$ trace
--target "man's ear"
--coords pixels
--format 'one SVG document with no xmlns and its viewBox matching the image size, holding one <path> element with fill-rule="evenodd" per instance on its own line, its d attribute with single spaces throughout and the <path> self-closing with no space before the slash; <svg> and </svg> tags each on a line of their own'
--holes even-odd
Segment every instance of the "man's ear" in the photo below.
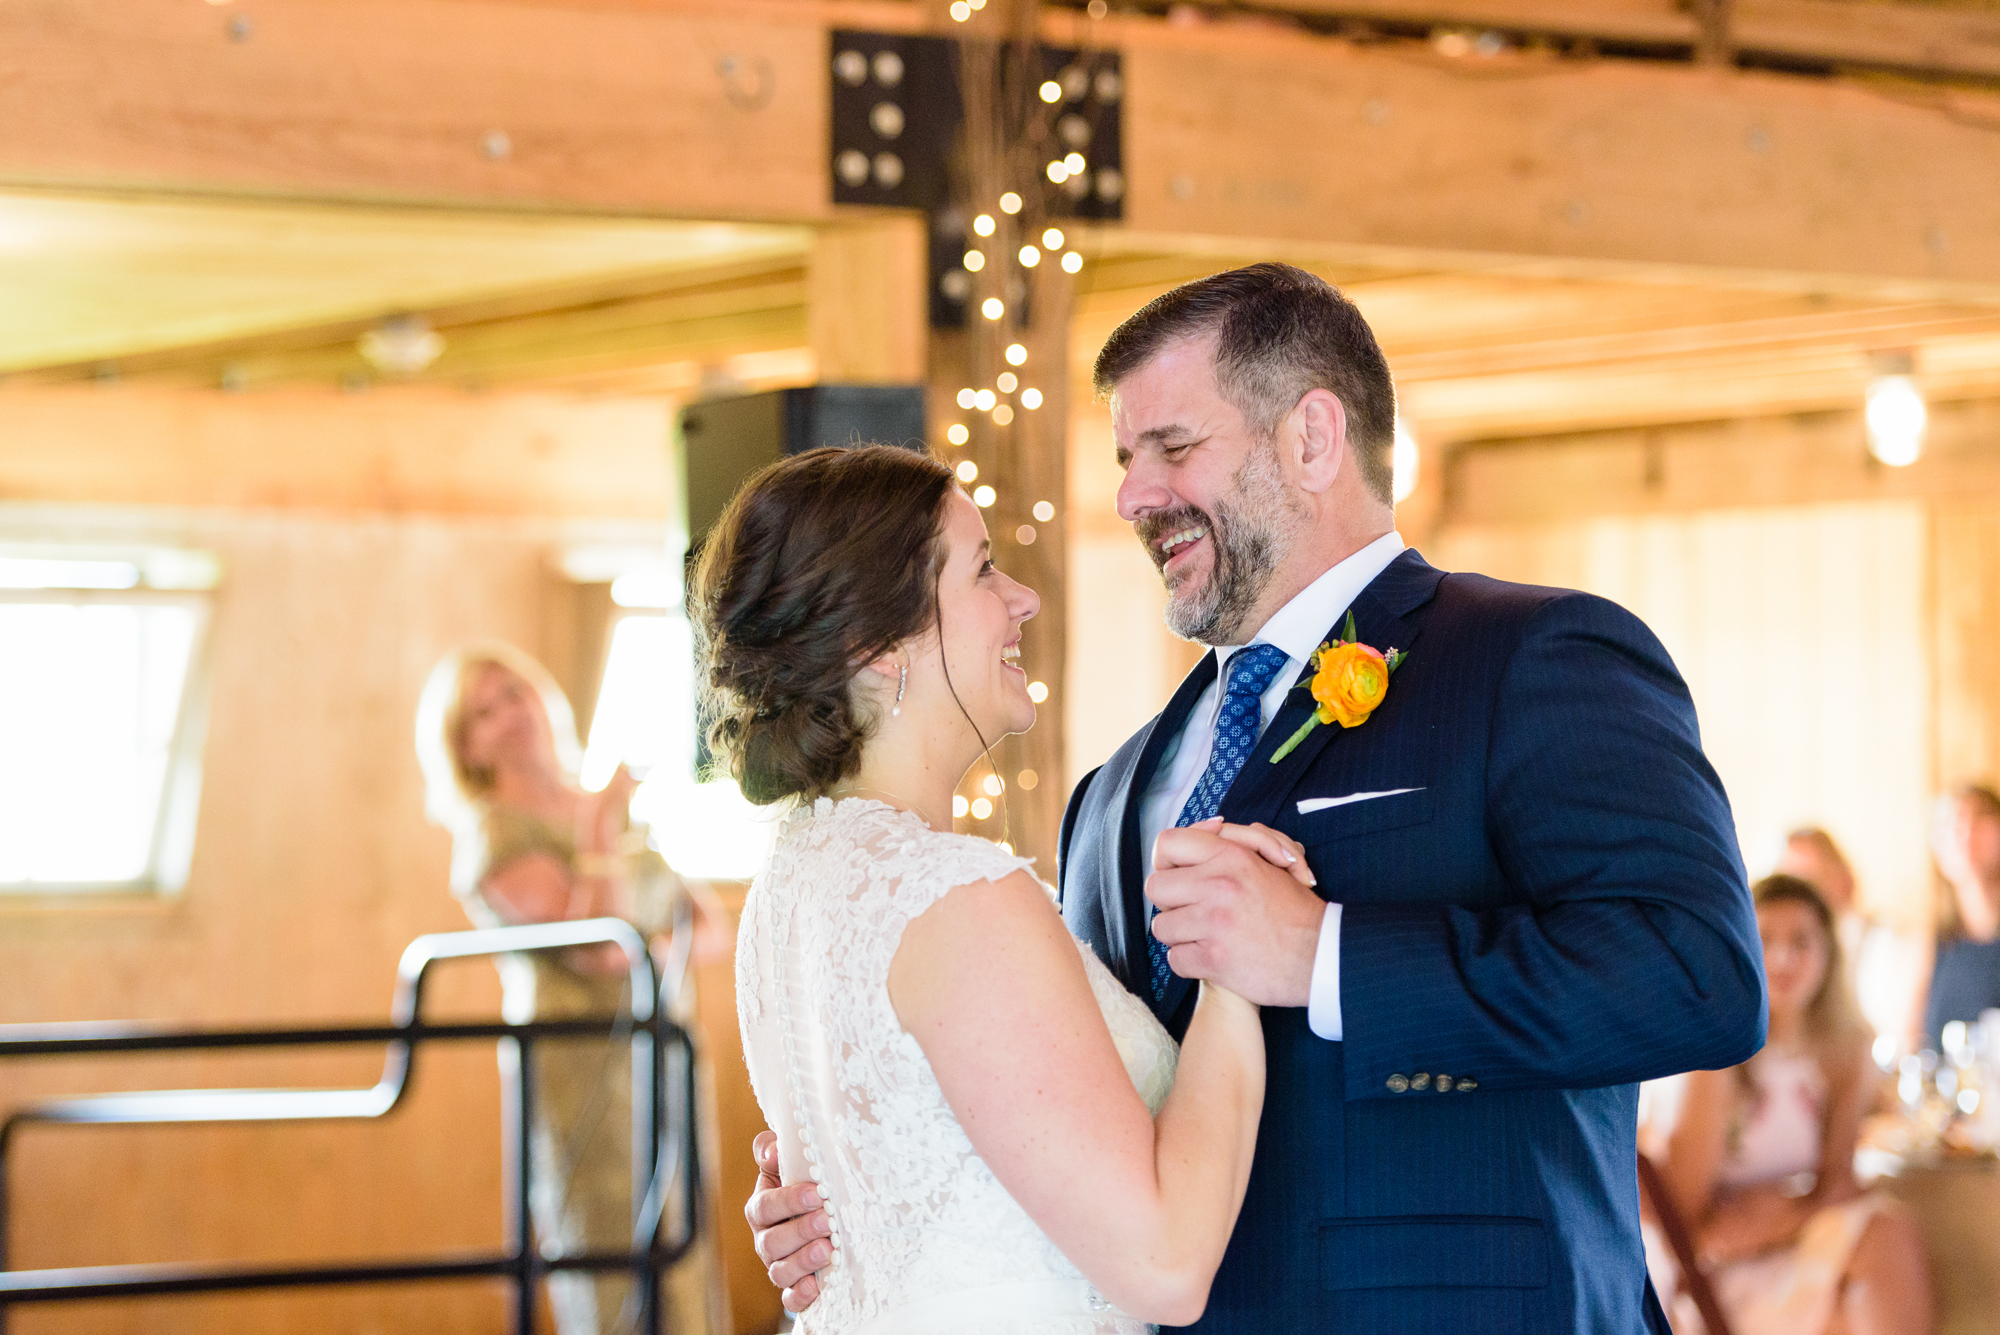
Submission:
<svg viewBox="0 0 2000 1335">
<path fill-rule="evenodd" d="M 1322 493 L 1330 489 L 1347 461 L 1347 425 L 1344 405 L 1338 396 L 1322 388 L 1314 388 L 1302 396 L 1292 413 L 1296 432 L 1295 456 L 1300 473 L 1299 484 L 1308 492 Z"/>
</svg>

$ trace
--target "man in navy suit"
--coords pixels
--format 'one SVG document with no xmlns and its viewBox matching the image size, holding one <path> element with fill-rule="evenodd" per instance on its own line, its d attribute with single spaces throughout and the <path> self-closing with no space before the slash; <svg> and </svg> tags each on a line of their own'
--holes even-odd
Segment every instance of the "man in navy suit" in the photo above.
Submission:
<svg viewBox="0 0 2000 1335">
<path fill-rule="evenodd" d="M 1432 569 L 1393 530 L 1390 465 L 1395 406 L 1387 363 L 1355 307 L 1320 279 L 1283 265 L 1260 265 L 1191 283 L 1155 301 L 1115 332 L 1095 364 L 1125 475 L 1118 502 L 1168 583 L 1170 627 L 1213 648 L 1155 718 L 1076 788 L 1062 830 L 1061 890 L 1066 921 L 1178 1033 L 1193 1008 L 1193 978 L 1211 978 L 1262 1004 L 1270 1074 L 1256 1161 L 1240 1221 L 1197 1330 L 1231 1335 L 1288 1331 L 1666 1332 L 1643 1266 L 1634 1163 L 1637 1081 L 1745 1061 L 1763 1042 L 1765 1009 L 1758 937 L 1725 793 L 1701 751 L 1691 699 L 1667 654 L 1640 621 L 1604 599 Z M 1272 758 L 1314 713 L 1308 661 L 1351 617 L 1358 642 L 1407 655 L 1374 711 L 1354 725 L 1316 723 L 1281 760 Z M 1236 709 L 1256 738 L 1212 811 L 1229 822 L 1269 824 L 1304 845 L 1314 890 L 1198 824 L 1201 791 L 1233 767 L 1218 751 Z"/>
<path fill-rule="evenodd" d="M 1197 1331 L 1218 1335 L 1667 1331 L 1642 1262 L 1635 1167 L 1637 1081 L 1747 1060 L 1765 1036 L 1761 952 L 1725 793 L 1702 753 L 1690 696 L 1662 646 L 1636 618 L 1602 599 L 1432 569 L 1393 530 L 1390 461 L 1396 406 L 1387 364 L 1357 309 L 1325 282 L 1289 266 L 1264 264 L 1191 283 L 1156 300 L 1114 332 L 1095 365 L 1125 475 L 1118 503 L 1167 582 L 1169 627 L 1213 647 L 1157 716 L 1077 786 L 1062 826 L 1060 880 L 1065 920 L 1177 1034 L 1192 1012 L 1195 978 L 1210 978 L 1261 1004 L 1268 1057 L 1267 1097 L 1245 1206 Z M 1358 642 L 1406 655 L 1372 713 L 1314 726 L 1274 761 L 1314 713 L 1309 660 L 1351 617 Z M 1215 832 L 1210 817 L 1279 829 L 1304 847 L 1314 889 Z M 759 1240 L 793 1306 L 810 1297 L 812 1282 L 783 1226 Z M 752 1203 L 753 1222 L 770 1225 L 795 1211 L 775 1189 Z"/>
</svg>

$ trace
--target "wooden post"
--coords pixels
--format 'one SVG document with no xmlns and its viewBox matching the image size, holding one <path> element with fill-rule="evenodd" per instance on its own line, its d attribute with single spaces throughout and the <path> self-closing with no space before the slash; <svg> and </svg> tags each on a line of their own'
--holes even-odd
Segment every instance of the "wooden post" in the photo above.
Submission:
<svg viewBox="0 0 2000 1335">
<path fill-rule="evenodd" d="M 925 381 L 928 362 L 926 237 L 924 219 L 913 215 L 887 215 L 823 228 L 816 235 L 808 264 L 808 329 L 819 381 L 832 383 L 905 384 Z"/>
<path fill-rule="evenodd" d="M 983 787 L 989 771 L 981 766 L 962 790 L 970 802 L 986 796 L 996 807 L 990 818 L 960 823 L 967 830 L 1010 842 L 1018 852 L 1037 858 L 1041 874 L 1053 882 L 1059 826 L 1067 798 L 1063 730 L 1068 437 L 1068 345 L 1074 281 L 1052 258 L 1035 269 L 1030 285 L 1031 324 L 1011 331 L 1028 355 L 1018 367 L 994 356 L 985 330 L 943 331 L 934 336 L 931 417 L 940 452 L 956 464 L 970 461 L 978 471 L 966 488 L 978 498 L 983 485 L 994 489 L 984 513 L 999 568 L 1037 592 L 1041 609 L 1023 631 L 1020 663 L 1030 680 L 1046 688 L 1035 729 L 994 746 L 992 771 L 1005 785 L 997 798 Z M 960 409 L 956 398 L 962 388 L 992 387 L 1002 371 L 1012 371 L 1020 383 L 1016 393 L 1000 396 L 1009 414 Z M 967 445 L 951 446 L 945 432 L 953 423 L 967 427 Z M 1031 389 L 1041 394 L 1039 407 L 1027 408 L 1022 396 Z"/>
<path fill-rule="evenodd" d="M 926 220 L 910 215 L 884 215 L 825 227 L 815 240 L 808 269 L 808 324 L 821 382 L 927 384 L 931 448 L 955 467 L 970 460 L 977 472 L 965 489 L 992 486 L 995 496 L 984 512 L 1001 569 L 1038 591 L 1042 609 L 1024 631 L 1021 663 L 1030 678 L 1049 689 L 1035 730 L 995 745 L 992 770 L 978 766 L 961 789 L 969 804 L 984 797 L 994 808 L 984 820 L 968 814 L 958 828 L 1009 843 L 1037 860 L 1044 876 L 1053 877 L 1058 828 L 1065 800 L 1061 697 L 1064 660 L 1064 507 L 1066 490 L 1068 344 L 1073 281 L 1053 257 L 1032 271 L 1026 326 L 1013 326 L 1009 337 L 1027 349 L 1027 360 L 1014 367 L 976 309 L 966 330 L 929 330 Z M 1025 408 L 1019 392 L 1007 396 L 1009 413 L 961 409 L 957 399 L 962 388 L 994 387 L 1005 370 L 1041 395 L 1039 408 Z M 994 209 L 1007 227 L 992 239 L 1019 249 L 1018 226 Z M 947 432 L 954 425 L 965 427 L 966 444 L 953 445 Z M 1034 507 L 1043 501 L 1055 508 L 1052 520 L 1039 520 Z M 997 798 L 985 790 L 990 774 L 1005 785 Z"/>
</svg>

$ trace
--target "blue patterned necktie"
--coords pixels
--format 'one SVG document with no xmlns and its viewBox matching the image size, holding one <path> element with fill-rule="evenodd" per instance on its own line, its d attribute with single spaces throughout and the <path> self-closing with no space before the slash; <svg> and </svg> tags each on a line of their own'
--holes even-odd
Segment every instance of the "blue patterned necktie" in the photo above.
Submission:
<svg viewBox="0 0 2000 1335">
<path fill-rule="evenodd" d="M 1274 645 L 1258 643 L 1243 648 L 1229 658 L 1224 694 L 1216 719 L 1209 761 L 1176 821 L 1177 828 L 1216 816 L 1228 789 L 1256 746 L 1261 726 L 1261 697 L 1288 660 L 1287 654 Z M 1148 931 L 1147 938 L 1153 1000 L 1163 1000 L 1171 977 L 1167 947 Z"/>
</svg>

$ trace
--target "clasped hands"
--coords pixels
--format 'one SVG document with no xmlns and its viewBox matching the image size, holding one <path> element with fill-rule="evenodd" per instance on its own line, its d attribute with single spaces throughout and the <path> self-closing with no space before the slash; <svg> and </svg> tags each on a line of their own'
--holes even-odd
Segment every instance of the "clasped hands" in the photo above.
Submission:
<svg viewBox="0 0 2000 1335">
<path fill-rule="evenodd" d="M 1262 824 L 1230 825 L 1218 817 L 1161 832 L 1154 845 L 1154 871 L 1145 884 L 1145 895 L 1156 910 L 1150 926 L 1154 936 L 1167 946 L 1170 968 L 1181 977 L 1210 981 L 1260 1006 L 1305 1007 L 1310 999 L 1311 979 L 1326 903 L 1312 890 L 1317 881 L 1298 842 Z"/>
<path fill-rule="evenodd" d="M 1326 903 L 1312 890 L 1317 881 L 1298 842 L 1262 824 L 1233 825 L 1216 818 L 1161 832 L 1154 845 L 1154 869 L 1144 893 L 1155 909 L 1150 929 L 1168 948 L 1169 965 L 1180 976 L 1210 981 L 1257 1005 L 1305 1007 Z M 831 1224 L 816 1182 L 780 1183 L 776 1135 L 765 1130 L 752 1142 L 760 1178 L 744 1210 L 759 1254 L 788 1311 L 804 1311 L 819 1296 L 816 1272 L 832 1258 Z"/>
</svg>

